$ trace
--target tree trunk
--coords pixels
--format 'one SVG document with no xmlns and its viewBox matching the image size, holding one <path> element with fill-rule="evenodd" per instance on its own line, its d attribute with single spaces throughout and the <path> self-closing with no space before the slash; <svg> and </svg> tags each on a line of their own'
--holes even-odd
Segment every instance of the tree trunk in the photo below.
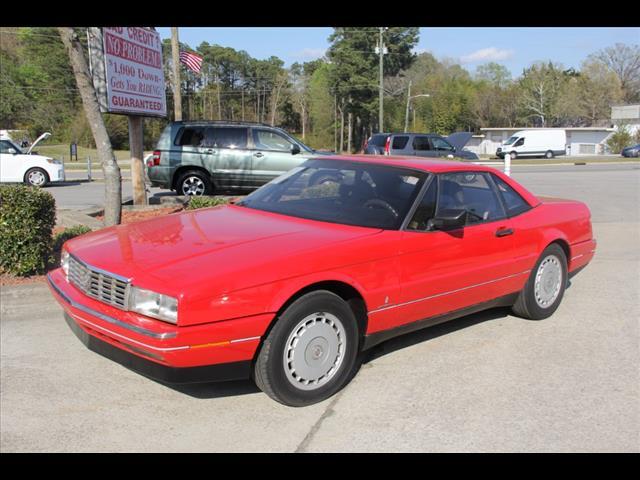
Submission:
<svg viewBox="0 0 640 480">
<path fill-rule="evenodd" d="M 352 132 L 353 128 L 352 116 L 352 112 L 348 112 L 348 137 L 347 150 L 348 154 L 352 154 Z"/>
<path fill-rule="evenodd" d="M 105 180 L 105 203 L 104 222 L 106 226 L 119 224 L 121 220 L 121 205 L 122 201 L 120 169 L 115 158 L 109 136 L 104 123 L 83 51 L 78 37 L 70 27 L 58 27 L 59 34 L 68 52 L 82 101 L 86 117 L 91 129 L 101 162 Z"/>
<path fill-rule="evenodd" d="M 342 153 L 344 149 L 344 101 L 341 101 L 341 107 L 339 108 L 340 112 L 340 142 L 339 153 Z"/>
</svg>

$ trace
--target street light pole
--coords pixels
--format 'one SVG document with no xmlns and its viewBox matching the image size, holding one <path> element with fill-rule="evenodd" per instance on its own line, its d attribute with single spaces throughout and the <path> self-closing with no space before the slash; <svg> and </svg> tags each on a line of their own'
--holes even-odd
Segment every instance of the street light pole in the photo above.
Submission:
<svg viewBox="0 0 640 480">
<path fill-rule="evenodd" d="M 410 106 L 410 102 L 412 98 L 423 97 L 430 97 L 430 95 L 428 94 L 420 94 L 412 96 L 410 95 L 411 89 L 411 80 L 409 83 L 407 101 L 405 117 L 405 124 L 404 131 L 406 134 L 408 127 L 409 112 Z M 414 110 L 414 130 L 415 128 L 415 108 Z"/>
<path fill-rule="evenodd" d="M 405 116 L 405 120 L 404 133 L 406 133 L 408 128 L 409 110 L 411 95 L 411 87 L 412 83 L 413 82 L 409 81 L 407 97 L 406 111 Z"/>
</svg>

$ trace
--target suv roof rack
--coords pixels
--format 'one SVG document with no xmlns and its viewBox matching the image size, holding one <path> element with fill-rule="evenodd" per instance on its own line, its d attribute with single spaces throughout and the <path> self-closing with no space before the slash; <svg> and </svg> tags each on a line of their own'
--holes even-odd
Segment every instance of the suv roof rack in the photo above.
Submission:
<svg viewBox="0 0 640 480">
<path fill-rule="evenodd" d="M 243 121 L 227 120 L 182 120 L 173 122 L 173 123 L 192 124 L 218 124 L 241 125 L 253 126 L 257 125 L 273 128 L 282 128 L 268 124 L 260 122 Z"/>
</svg>

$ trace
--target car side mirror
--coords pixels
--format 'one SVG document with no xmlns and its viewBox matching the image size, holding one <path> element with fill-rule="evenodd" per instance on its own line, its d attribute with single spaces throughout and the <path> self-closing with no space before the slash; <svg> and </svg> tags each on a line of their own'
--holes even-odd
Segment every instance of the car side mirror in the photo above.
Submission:
<svg viewBox="0 0 640 480">
<path fill-rule="evenodd" d="M 9 148 L 8 151 L 8 153 L 15 155 L 17 154 L 17 151 L 13 148 Z"/>
<path fill-rule="evenodd" d="M 441 209 L 431 221 L 432 227 L 438 229 L 454 227 L 461 227 L 465 225 L 466 221 L 466 211 L 463 209 Z"/>
<path fill-rule="evenodd" d="M 292 144 L 291 149 L 291 154 L 294 155 L 298 154 L 302 151 L 301 150 L 298 144 Z"/>
</svg>

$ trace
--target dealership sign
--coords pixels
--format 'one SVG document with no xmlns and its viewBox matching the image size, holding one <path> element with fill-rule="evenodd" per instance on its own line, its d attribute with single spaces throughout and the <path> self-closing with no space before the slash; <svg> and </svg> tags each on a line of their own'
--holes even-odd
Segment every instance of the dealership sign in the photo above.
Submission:
<svg viewBox="0 0 640 480">
<path fill-rule="evenodd" d="M 89 36 L 90 56 L 95 60 L 92 71 L 96 91 L 103 111 L 132 115 L 155 116 L 166 116 L 167 112 L 162 55 L 162 44 L 159 34 L 152 29 L 136 27 L 104 27 L 100 33 L 94 28 Z"/>
</svg>

